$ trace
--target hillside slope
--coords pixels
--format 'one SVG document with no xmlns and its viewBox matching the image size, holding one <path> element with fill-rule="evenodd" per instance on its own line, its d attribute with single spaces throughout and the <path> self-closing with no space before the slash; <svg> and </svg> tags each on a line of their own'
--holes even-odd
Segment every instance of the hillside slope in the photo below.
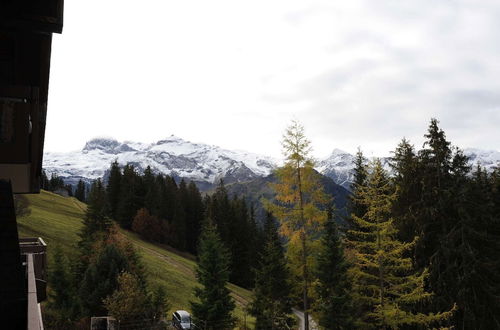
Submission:
<svg viewBox="0 0 500 330">
<path fill-rule="evenodd" d="M 69 258 L 75 257 L 77 253 L 76 244 L 78 240 L 78 233 L 82 226 L 82 219 L 86 205 L 73 198 L 66 198 L 43 190 L 39 195 L 25 195 L 29 201 L 32 215 L 18 219 L 19 237 L 42 237 L 48 245 L 48 262 L 50 268 L 53 251 L 52 247 L 59 245 Z M 131 241 L 140 253 L 145 266 L 149 283 L 162 285 L 166 288 L 172 309 L 169 314 L 174 310 L 181 309 L 190 310 L 189 300 L 194 300 L 193 289 L 197 284 L 195 276 L 195 262 L 193 257 L 186 254 L 177 253 L 167 247 L 149 243 L 143 240 L 134 233 L 122 231 L 123 236 Z M 237 304 L 236 316 L 243 321 L 245 317 L 244 308 L 251 298 L 251 292 L 230 283 L 229 287 Z M 247 324 L 253 323 L 253 319 L 246 315 Z"/>
</svg>

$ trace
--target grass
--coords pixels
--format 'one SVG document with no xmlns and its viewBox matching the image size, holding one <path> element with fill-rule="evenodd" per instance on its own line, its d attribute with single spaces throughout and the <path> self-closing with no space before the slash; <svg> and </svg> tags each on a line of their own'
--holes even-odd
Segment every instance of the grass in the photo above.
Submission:
<svg viewBox="0 0 500 330">
<path fill-rule="evenodd" d="M 18 219 L 19 237 L 42 237 L 47 243 L 49 268 L 52 257 L 53 246 L 59 245 L 69 258 L 75 257 L 77 253 L 76 243 L 79 239 L 78 234 L 82 226 L 82 221 L 86 205 L 71 197 L 63 197 L 43 190 L 39 195 L 25 195 L 30 203 L 31 215 Z M 165 287 L 171 304 L 171 310 L 168 315 L 175 310 L 182 309 L 190 311 L 190 301 L 195 299 L 193 292 L 193 288 L 198 285 L 195 275 L 196 263 L 193 256 L 185 253 L 180 253 L 169 247 L 144 241 L 136 234 L 128 231 L 122 230 L 124 237 L 131 241 L 141 255 L 146 271 L 148 282 L 152 285 L 161 285 Z M 228 287 L 236 303 L 235 315 L 242 323 L 245 318 L 247 325 L 252 327 L 255 319 L 245 314 L 244 308 L 251 299 L 251 291 L 245 289 L 229 283 Z"/>
</svg>

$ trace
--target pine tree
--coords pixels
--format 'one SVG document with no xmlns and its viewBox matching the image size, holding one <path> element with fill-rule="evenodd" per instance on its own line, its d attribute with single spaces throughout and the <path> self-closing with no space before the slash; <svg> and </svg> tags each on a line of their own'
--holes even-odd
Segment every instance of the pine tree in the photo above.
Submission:
<svg viewBox="0 0 500 330">
<path fill-rule="evenodd" d="M 118 219 L 117 215 L 120 200 L 121 196 L 121 182 L 122 174 L 119 166 L 117 160 L 116 160 L 111 164 L 110 169 L 108 183 L 106 188 L 108 205 L 109 205 L 109 214 L 112 219 Z"/>
<path fill-rule="evenodd" d="M 290 275 L 287 266 L 283 248 L 280 241 L 274 219 L 269 212 L 266 217 L 265 228 L 265 239 L 263 248 L 257 268 L 255 270 L 255 281 L 254 298 L 250 306 L 250 312 L 256 319 L 255 329 L 260 330 L 283 329 L 291 329 L 295 321 L 291 315 L 291 298 Z"/>
<path fill-rule="evenodd" d="M 275 171 L 279 183 L 270 185 L 276 193 L 274 203 L 265 200 L 266 209 L 274 214 L 281 223 L 281 233 L 289 240 L 288 247 L 288 253 L 292 262 L 292 269 L 302 282 L 302 295 L 305 323 L 305 329 L 309 330 L 309 290 L 311 282 L 311 267 L 313 246 L 310 242 L 317 236 L 322 224 L 326 219 L 326 213 L 320 208 L 328 203 L 329 199 L 323 190 L 318 173 L 313 168 L 314 163 L 310 155 L 310 141 L 304 136 L 304 127 L 295 121 L 287 129 L 283 137 L 282 145 L 286 160 L 285 165 Z"/>
<path fill-rule="evenodd" d="M 86 188 L 85 184 L 81 178 L 78 182 L 75 192 L 75 198 L 82 202 L 86 202 L 86 198 L 85 194 Z"/>
<path fill-rule="evenodd" d="M 122 227 L 130 230 L 133 220 L 133 218 L 139 209 L 142 207 L 141 202 L 141 197 L 139 196 L 140 178 L 135 169 L 132 165 L 128 164 L 123 168 L 123 174 L 120 181 L 120 195 L 116 212 L 116 218 Z"/>
<path fill-rule="evenodd" d="M 117 277 L 121 272 L 129 270 L 129 264 L 125 255 L 115 245 L 111 244 L 105 246 L 96 256 L 94 261 L 90 263 L 84 274 L 79 291 L 80 303 L 82 310 L 82 315 L 87 316 L 106 316 L 106 309 L 103 303 L 104 298 L 112 294 L 118 287 Z"/>
<path fill-rule="evenodd" d="M 392 214 L 395 220 L 395 225 L 398 231 L 400 239 L 405 242 L 409 242 L 413 241 L 414 237 L 419 235 L 418 221 L 420 193 L 422 189 L 420 167 L 419 161 L 413 146 L 404 138 L 397 147 L 391 160 L 390 165 L 393 171 L 394 175 L 392 179 L 396 190 L 396 194 L 392 209 Z"/>
<path fill-rule="evenodd" d="M 235 323 L 235 319 L 232 315 L 235 305 L 229 291 L 226 287 L 229 277 L 229 272 L 230 256 L 229 252 L 223 244 L 214 226 L 209 220 L 201 236 L 198 251 L 198 262 L 196 270 L 196 275 L 201 287 L 197 287 L 194 291 L 198 301 L 190 303 L 193 314 L 193 318 L 197 328 L 206 330 L 227 329 L 232 329 Z"/>
<path fill-rule="evenodd" d="M 201 230 L 201 224 L 203 220 L 204 207 L 201 195 L 199 190 L 194 182 L 189 182 L 187 189 L 187 193 L 185 205 L 186 224 L 186 228 L 187 232 L 186 239 L 187 250 L 193 254 L 197 254 L 197 245 Z"/>
<path fill-rule="evenodd" d="M 70 270 L 69 267 L 68 262 L 61 249 L 57 244 L 54 249 L 53 262 L 48 274 L 49 280 L 49 284 L 51 289 L 49 292 L 50 299 L 49 303 L 50 307 L 56 310 L 67 318 L 70 316 L 73 305 L 74 295 Z"/>
<path fill-rule="evenodd" d="M 80 266 L 85 269 L 89 257 L 92 253 L 92 246 L 96 240 L 100 239 L 108 230 L 111 224 L 110 220 L 107 216 L 106 194 L 100 178 L 92 183 L 90 191 L 88 195 L 88 204 L 83 223 L 83 227 L 79 235 L 80 237 L 79 246 L 83 264 Z"/>
<path fill-rule="evenodd" d="M 354 310 L 351 295 L 352 286 L 348 277 L 348 270 L 350 265 L 344 256 L 344 248 L 333 215 L 331 208 L 328 212 L 328 218 L 325 224 L 321 252 L 318 256 L 318 260 L 316 270 L 317 281 L 316 290 L 318 298 L 316 302 L 316 309 L 319 315 L 318 324 L 326 329 L 353 329 L 353 314 Z"/>
<path fill-rule="evenodd" d="M 394 195 L 387 176 L 379 160 L 375 160 L 371 174 L 368 177 L 368 184 L 359 193 L 360 201 L 368 208 L 365 217 L 352 217 L 361 231 L 351 230 L 349 244 L 354 252 L 354 265 L 350 272 L 354 281 L 353 286 L 355 303 L 362 307 L 356 326 L 364 328 L 386 328 L 397 329 L 403 326 L 414 325 L 422 325 L 429 326 L 433 323 L 440 322 L 450 318 L 452 312 L 424 314 L 410 311 L 413 306 L 430 298 L 431 293 L 425 291 L 424 282 L 428 274 L 427 269 L 420 273 L 414 270 L 411 258 L 404 257 L 405 253 L 412 248 L 413 243 L 403 243 L 397 240 L 397 231 L 394 227 L 390 212 Z"/>
<path fill-rule="evenodd" d="M 357 191 L 361 189 L 365 186 L 368 174 L 367 165 L 367 161 L 360 149 L 358 149 L 355 158 L 354 162 L 353 177 L 353 182 L 351 186 L 352 193 L 349 197 L 348 202 L 348 208 L 355 216 L 360 217 L 364 216 L 366 212 L 366 207 L 356 199 Z"/>
<path fill-rule="evenodd" d="M 47 191 L 49 190 L 49 180 L 47 176 L 46 172 L 43 168 L 42 171 L 40 182 L 40 188 Z"/>
</svg>

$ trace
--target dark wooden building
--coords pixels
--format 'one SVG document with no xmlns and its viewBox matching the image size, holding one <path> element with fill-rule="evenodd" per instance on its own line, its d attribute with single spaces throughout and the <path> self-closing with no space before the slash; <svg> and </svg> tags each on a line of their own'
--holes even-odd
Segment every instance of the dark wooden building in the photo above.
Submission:
<svg viewBox="0 0 500 330">
<path fill-rule="evenodd" d="M 29 274 L 34 275 L 33 257 L 21 257 L 12 193 L 39 193 L 40 185 L 48 95 L 52 34 L 62 32 L 63 14 L 63 0 L 0 0 L 0 327 L 7 329 L 35 329 L 36 324 L 28 307 L 28 291 L 34 290 L 30 285 L 36 282 L 34 278 L 30 280 Z M 44 294 L 39 294 L 38 300 L 43 299 Z"/>
</svg>

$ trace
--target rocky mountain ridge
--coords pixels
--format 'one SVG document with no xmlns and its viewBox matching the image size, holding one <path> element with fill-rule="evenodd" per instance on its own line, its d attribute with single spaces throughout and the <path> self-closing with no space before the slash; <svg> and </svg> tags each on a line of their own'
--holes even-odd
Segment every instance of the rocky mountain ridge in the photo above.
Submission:
<svg viewBox="0 0 500 330">
<path fill-rule="evenodd" d="M 277 159 L 248 152 L 227 150 L 216 146 L 199 143 L 193 143 L 172 135 L 165 139 L 150 144 L 126 141 L 120 142 L 112 138 L 96 138 L 87 142 L 82 150 L 63 153 L 45 152 L 43 166 L 49 176 L 53 173 L 63 177 L 66 183 L 76 184 L 80 178 L 88 182 L 99 177 L 105 177 L 111 163 L 116 160 L 122 165 L 129 163 L 134 165 L 139 171 L 143 171 L 149 165 L 153 171 L 196 182 L 202 190 L 208 190 L 222 178 L 227 184 L 246 182 L 269 175 L 279 163 Z M 352 175 L 354 155 L 335 148 L 329 157 L 317 161 L 317 170 L 348 190 L 352 181 Z M 500 152 L 469 148 L 463 151 L 470 159 L 471 165 L 479 164 L 489 170 L 500 164 Z M 389 169 L 388 162 L 389 158 L 382 158 L 385 167 Z"/>
</svg>

